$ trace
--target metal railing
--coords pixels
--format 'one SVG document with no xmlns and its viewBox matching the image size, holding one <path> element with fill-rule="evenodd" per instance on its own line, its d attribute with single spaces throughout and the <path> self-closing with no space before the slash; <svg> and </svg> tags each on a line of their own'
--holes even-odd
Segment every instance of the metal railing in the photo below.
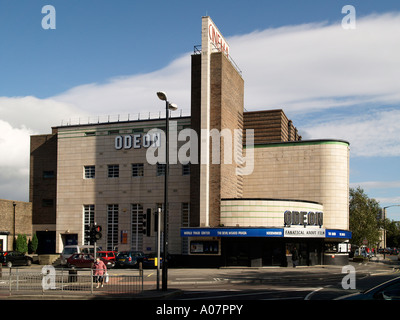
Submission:
<svg viewBox="0 0 400 320">
<path fill-rule="evenodd" d="M 105 275 L 101 282 L 98 276 L 94 275 L 95 270 L 89 269 L 58 269 L 50 266 L 34 272 L 24 269 L 12 268 L 2 271 L 0 279 L 0 295 L 4 295 L 8 293 L 9 295 L 50 294 L 64 294 L 86 295 L 90 294 L 115 295 L 131 295 L 143 292 L 143 271 L 139 270 L 138 275 Z"/>
</svg>

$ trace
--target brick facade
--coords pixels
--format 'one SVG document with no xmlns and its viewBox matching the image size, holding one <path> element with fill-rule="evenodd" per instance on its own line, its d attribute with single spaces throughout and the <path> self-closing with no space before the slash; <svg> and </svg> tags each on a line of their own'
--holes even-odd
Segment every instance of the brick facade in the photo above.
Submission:
<svg viewBox="0 0 400 320">
<path fill-rule="evenodd" d="M 4 251 L 13 249 L 14 225 L 14 208 L 15 210 L 15 239 L 18 234 L 25 234 L 28 238 L 32 238 L 32 207 L 31 203 L 27 202 L 16 201 L 8 200 L 0 200 L 0 219 L 1 223 L 0 230 L 0 240 L 4 240 L 2 242 L 3 249 Z"/>
</svg>

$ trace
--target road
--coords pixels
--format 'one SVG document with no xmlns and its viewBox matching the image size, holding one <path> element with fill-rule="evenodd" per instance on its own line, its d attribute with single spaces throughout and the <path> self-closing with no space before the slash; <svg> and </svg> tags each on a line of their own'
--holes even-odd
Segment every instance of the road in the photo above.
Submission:
<svg viewBox="0 0 400 320">
<path fill-rule="evenodd" d="M 169 288 L 177 288 L 182 290 L 183 294 L 176 299 L 183 300 L 330 300 L 343 295 L 365 290 L 393 278 L 400 276 L 398 265 L 371 262 L 367 264 L 351 264 L 355 269 L 355 281 L 356 289 L 343 289 L 342 280 L 349 273 L 342 273 L 342 267 L 334 266 L 327 266 L 288 268 L 261 268 L 257 269 L 247 268 L 195 269 L 169 269 Z M 154 274 L 146 274 L 145 282 L 149 285 Z"/>
<path fill-rule="evenodd" d="M 330 300 L 340 296 L 370 288 L 387 280 L 400 276 L 398 260 L 394 260 L 390 263 L 370 262 L 366 264 L 350 263 L 354 268 L 356 289 L 343 290 L 342 281 L 347 274 L 342 272 L 342 266 L 320 266 L 289 268 L 270 267 L 260 268 L 225 268 L 211 269 L 187 268 L 183 269 L 169 268 L 168 273 L 168 289 L 180 289 L 182 294 L 174 299 L 192 301 L 201 300 Z M 156 290 L 157 273 L 155 269 L 144 269 L 144 290 Z M 138 274 L 138 269 L 109 269 L 109 275 Z M 33 265 L 29 267 L 22 267 L 31 270 L 42 268 L 44 266 Z"/>
</svg>

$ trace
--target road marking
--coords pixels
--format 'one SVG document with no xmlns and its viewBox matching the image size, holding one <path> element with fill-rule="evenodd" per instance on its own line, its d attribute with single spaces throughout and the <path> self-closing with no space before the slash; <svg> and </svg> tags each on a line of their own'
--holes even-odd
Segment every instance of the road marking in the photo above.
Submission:
<svg viewBox="0 0 400 320">
<path fill-rule="evenodd" d="M 148 275 L 146 276 L 149 277 L 155 273 L 153 272 Z"/>
<path fill-rule="evenodd" d="M 315 293 L 325 288 L 321 287 L 309 293 L 304 299 L 305 300 L 310 300 L 310 297 Z"/>
</svg>

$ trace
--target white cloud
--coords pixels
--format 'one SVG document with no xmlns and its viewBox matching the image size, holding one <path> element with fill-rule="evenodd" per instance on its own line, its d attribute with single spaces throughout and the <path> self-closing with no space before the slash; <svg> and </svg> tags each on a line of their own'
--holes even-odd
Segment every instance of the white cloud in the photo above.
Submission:
<svg viewBox="0 0 400 320">
<path fill-rule="evenodd" d="M 373 189 L 377 189 L 396 188 L 400 188 L 400 181 L 367 181 L 363 182 L 358 182 L 350 183 L 350 187 L 354 187 L 361 186 L 364 188 Z"/>
<path fill-rule="evenodd" d="M 362 156 L 366 157 L 375 156 L 381 157 L 392 156 L 400 156 L 400 135 L 397 133 L 400 132 L 400 110 L 388 110 L 386 111 L 371 111 L 366 114 L 346 117 L 328 122 L 316 123 L 316 121 L 309 127 L 303 127 L 302 130 L 305 134 L 304 137 L 311 139 L 342 139 L 350 142 L 351 156 Z"/>
<path fill-rule="evenodd" d="M 109 82 L 102 84 L 95 83 L 76 87 L 70 90 L 52 98 L 56 101 L 73 105 L 88 112 L 94 116 L 108 114 L 120 114 L 157 113 L 162 110 L 165 110 L 165 106 L 156 96 L 156 91 L 165 91 L 171 102 L 176 103 L 187 115 L 190 111 L 191 74 L 190 69 L 191 65 L 189 52 L 174 61 L 163 69 L 151 73 L 122 77 L 113 78 Z"/>
<path fill-rule="evenodd" d="M 41 99 L 31 96 L 24 97 L 0 97 L 0 119 L 7 122 L 14 128 L 24 127 L 29 129 L 34 133 L 47 133 L 51 131 L 51 127 L 54 126 L 60 125 L 62 119 L 68 119 L 72 115 L 75 117 L 87 115 L 86 109 L 78 109 L 75 105 L 57 101 L 53 99 Z"/>
<path fill-rule="evenodd" d="M 354 31 L 342 29 L 340 22 L 331 25 L 323 24 L 312 24 L 284 27 L 274 30 L 259 31 L 249 34 L 230 38 L 231 53 L 238 65 L 242 68 L 245 81 L 246 108 L 253 110 L 281 107 L 290 112 L 299 112 L 357 104 L 365 102 L 400 102 L 398 75 L 400 68 L 400 38 L 395 36 L 400 28 L 400 14 L 369 15 L 368 17 L 357 19 L 357 27 Z"/>
</svg>

